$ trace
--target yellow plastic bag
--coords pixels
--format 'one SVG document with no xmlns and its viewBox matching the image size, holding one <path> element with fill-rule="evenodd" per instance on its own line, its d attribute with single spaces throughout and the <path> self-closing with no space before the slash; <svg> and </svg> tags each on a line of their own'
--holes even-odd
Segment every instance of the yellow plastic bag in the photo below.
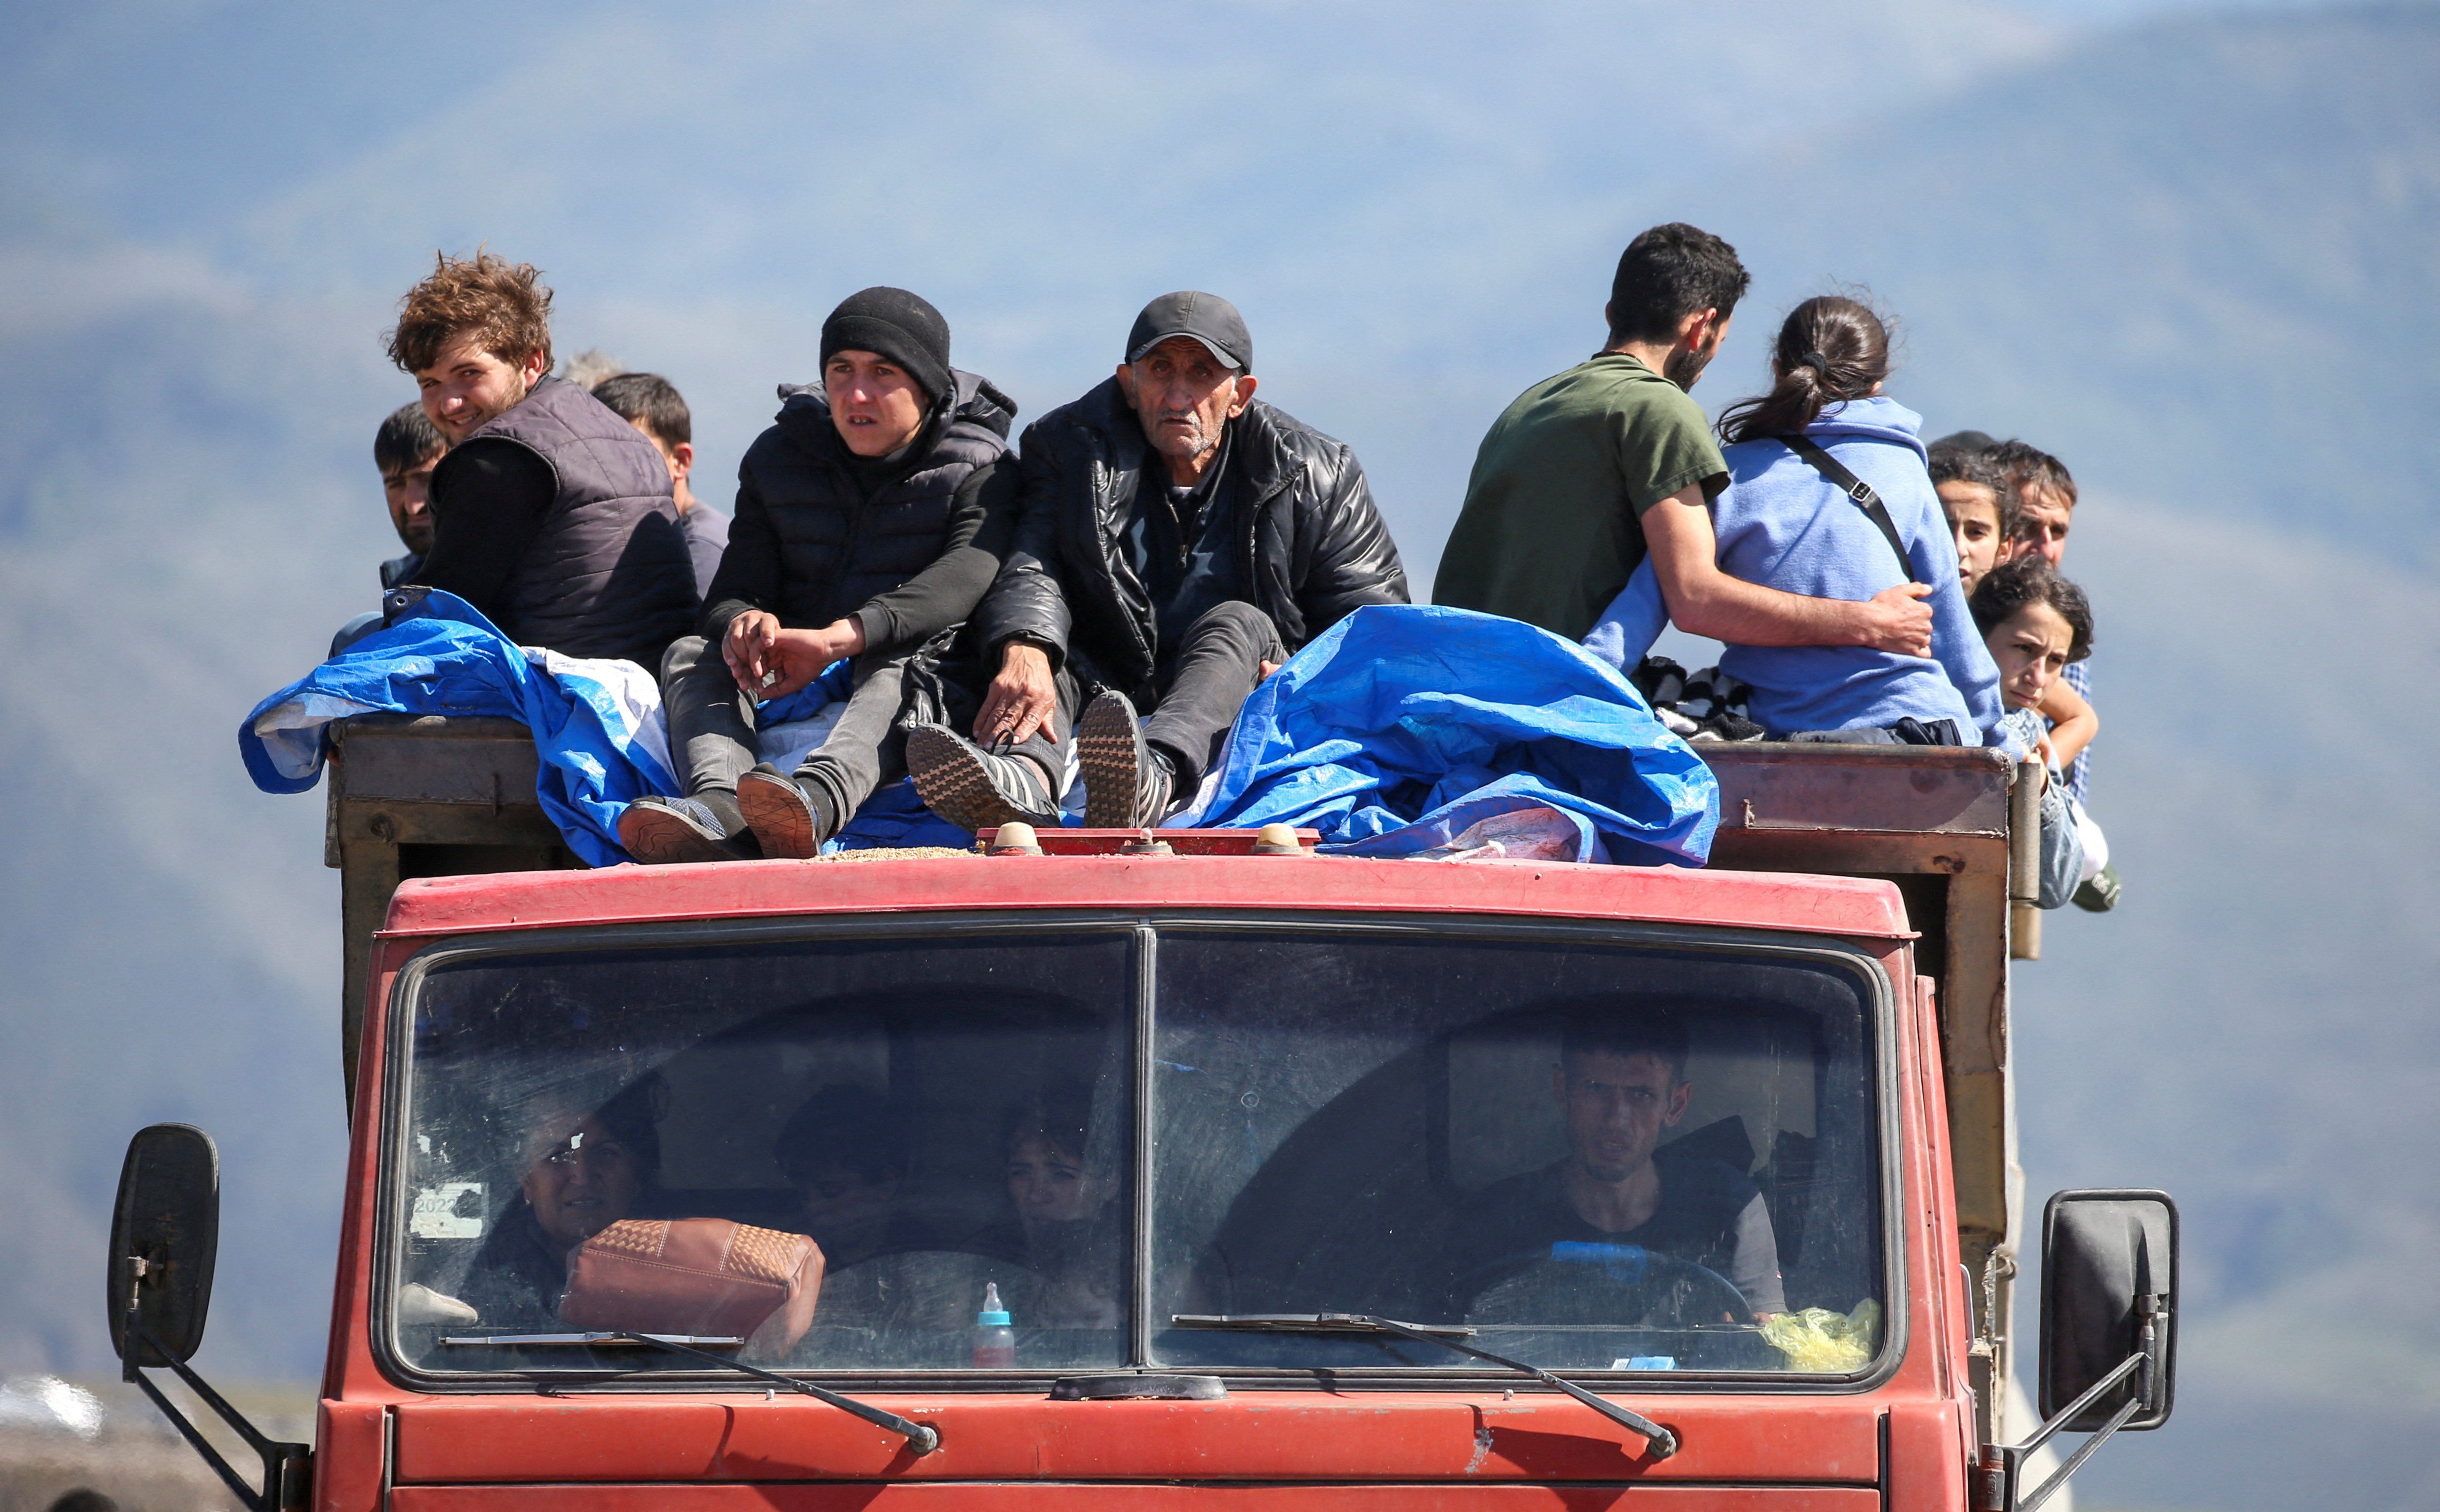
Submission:
<svg viewBox="0 0 2440 1512">
<path fill-rule="evenodd" d="M 1868 1297 L 1846 1315 L 1821 1307 L 1780 1314 L 1762 1325 L 1763 1338 L 1784 1353 L 1792 1371 L 1810 1373 L 1843 1374 L 1862 1369 L 1876 1350 L 1881 1310 L 1879 1303 Z"/>
</svg>

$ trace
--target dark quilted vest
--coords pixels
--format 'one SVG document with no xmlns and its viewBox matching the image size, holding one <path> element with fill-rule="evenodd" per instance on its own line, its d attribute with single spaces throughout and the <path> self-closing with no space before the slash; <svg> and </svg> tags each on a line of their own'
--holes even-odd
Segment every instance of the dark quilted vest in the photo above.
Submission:
<svg viewBox="0 0 2440 1512">
<path fill-rule="evenodd" d="M 551 467 L 557 493 L 538 533 L 513 571 L 502 596 L 501 630 L 520 645 L 544 647 L 577 657 L 627 657 L 654 669 L 670 641 L 691 631 L 699 607 L 690 553 L 674 506 L 666 464 L 651 442 L 583 387 L 547 376 L 520 403 L 468 436 L 509 439 L 530 450 Z"/>
<path fill-rule="evenodd" d="M 1015 405 L 985 380 L 955 370 L 958 388 L 948 409 L 915 442 L 920 457 L 909 471 L 865 496 L 841 459 L 846 454 L 819 388 L 789 390 L 776 422 L 750 447 L 741 469 L 761 494 L 780 545 L 783 587 L 776 614 L 790 628 L 822 628 L 908 580 L 937 560 L 946 550 L 954 494 L 974 472 L 1002 455 Z"/>
</svg>

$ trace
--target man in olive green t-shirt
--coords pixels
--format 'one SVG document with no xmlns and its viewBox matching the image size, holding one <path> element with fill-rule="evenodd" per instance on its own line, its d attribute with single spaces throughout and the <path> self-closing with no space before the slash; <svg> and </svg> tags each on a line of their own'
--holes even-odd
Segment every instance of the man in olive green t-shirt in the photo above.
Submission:
<svg viewBox="0 0 2440 1512">
<path fill-rule="evenodd" d="M 1725 465 L 1703 413 L 1689 394 L 1632 354 L 1607 350 L 1527 390 L 1501 415 L 1480 445 L 1463 507 L 1441 561 L 1433 601 L 1514 617 L 1580 640 L 1626 582 L 1646 553 L 1640 519 L 1656 505 L 1692 487 L 1708 502 L 1728 482 Z"/>
<path fill-rule="evenodd" d="M 1480 446 L 1461 513 L 1442 556 L 1432 602 L 1520 619 L 1574 640 L 1586 634 L 1649 552 L 1674 624 L 1691 633 L 1758 646 L 1867 645 L 1906 655 L 1929 653 L 1929 588 L 1910 583 L 1865 602 L 1805 598 L 1745 582 L 1719 572 L 1708 503 L 1729 483 L 1726 466 L 1703 413 L 1688 392 L 1718 349 L 1749 277 L 1728 242 L 1689 225 L 1674 223 L 1649 229 L 1632 240 L 1621 258 L 1608 307 L 1609 344 L 1592 359 L 1527 389 L 1496 421 Z"/>
</svg>

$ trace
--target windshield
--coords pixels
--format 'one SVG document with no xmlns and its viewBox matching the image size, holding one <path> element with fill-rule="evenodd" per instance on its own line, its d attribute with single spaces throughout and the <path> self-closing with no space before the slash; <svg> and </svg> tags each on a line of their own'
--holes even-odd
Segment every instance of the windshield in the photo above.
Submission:
<svg viewBox="0 0 2440 1512">
<path fill-rule="evenodd" d="M 1875 1324 L 1881 1274 L 1867 1004 L 1856 976 L 1815 964 L 1545 940 L 1176 932 L 1163 937 L 1153 1085 L 1156 1316 L 1346 1312 L 1474 1327 L 1479 1344 L 1552 1369 L 1800 1369 L 1783 1346 L 1804 1330 Z M 1157 1332 L 1156 1358 L 1168 1365 L 1463 1366 L 1418 1341 L 1170 1329 Z M 1870 1340 L 1837 1363 L 1852 1371 L 1874 1353 Z"/>
<path fill-rule="evenodd" d="M 1656 947 L 1583 934 L 1459 934 L 1173 922 L 1154 926 L 1015 930 L 450 956 L 414 984 L 391 1215 L 393 1343 L 404 1362 L 429 1373 L 702 1370 L 700 1361 L 620 1345 L 621 1332 L 657 1332 L 781 1370 L 1054 1372 L 1112 1365 L 1480 1374 L 1466 1357 L 1392 1334 L 1318 1334 L 1211 1320 L 1337 1311 L 1469 1327 L 1480 1347 L 1564 1371 L 1857 1373 L 1878 1352 L 1884 1269 L 1874 1001 L 1863 974 L 1832 957 Z"/>
<path fill-rule="evenodd" d="M 1125 1357 L 1136 941 L 1126 931 L 1048 935 L 837 939 L 732 947 L 482 957 L 432 969 L 418 991 L 407 1088 L 406 1221 L 396 1311 L 401 1355 L 423 1370 L 701 1369 L 700 1363 L 650 1351 L 451 1341 L 633 1329 L 755 1344 L 745 1359 L 803 1368 L 972 1368 L 987 1288 L 1024 1325 L 1014 1363 L 1045 1368 L 1121 1363 Z M 819 1251 L 818 1272 L 806 1266 L 798 1236 Z"/>
</svg>

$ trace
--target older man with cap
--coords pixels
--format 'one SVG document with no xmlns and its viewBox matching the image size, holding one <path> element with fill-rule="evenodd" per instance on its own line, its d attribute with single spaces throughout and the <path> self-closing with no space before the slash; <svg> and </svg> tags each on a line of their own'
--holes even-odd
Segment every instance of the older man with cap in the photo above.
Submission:
<svg viewBox="0 0 2440 1512">
<path fill-rule="evenodd" d="M 918 789 L 936 812 L 971 828 L 1010 822 L 1057 823 L 1060 776 L 1012 749 L 1066 716 L 1061 704 L 1085 702 L 1073 732 L 1090 827 L 1154 826 L 1193 794 L 1247 696 L 1277 664 L 1357 607 L 1409 600 L 1400 558 L 1350 449 L 1257 399 L 1250 335 L 1235 307 L 1210 293 L 1179 292 L 1154 299 L 1136 319 L 1115 376 L 1026 429 L 1020 446 L 1021 521 L 1015 544 L 968 629 L 993 675 L 967 739 L 942 725 L 910 728 L 906 761 Z"/>
<path fill-rule="evenodd" d="M 686 796 L 639 799 L 619 820 L 620 842 L 641 863 L 814 856 L 876 789 L 902 774 L 904 680 L 924 681 L 924 665 L 992 584 L 1017 520 L 1014 472 L 1002 459 L 1016 404 L 981 377 L 951 367 L 949 326 L 930 303 L 903 289 L 871 287 L 843 300 L 821 328 L 821 383 L 783 389 L 778 418 L 745 453 L 728 543 L 709 594 L 700 634 L 675 641 L 661 665 L 670 739 Z M 850 662 L 852 689 L 825 738 L 789 773 L 758 761 L 762 705 L 799 690 L 839 660 Z"/>
</svg>

